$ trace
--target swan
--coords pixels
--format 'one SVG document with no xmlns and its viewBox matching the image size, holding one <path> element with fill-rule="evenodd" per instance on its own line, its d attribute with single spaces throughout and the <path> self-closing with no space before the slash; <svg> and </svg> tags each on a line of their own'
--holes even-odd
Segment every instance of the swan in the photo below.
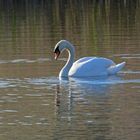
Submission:
<svg viewBox="0 0 140 140">
<path fill-rule="evenodd" d="M 54 49 L 55 59 L 57 60 L 58 56 L 59 58 L 60 53 L 66 50 L 68 51 L 69 55 L 68 59 L 65 65 L 61 70 L 59 74 L 59 77 L 89 77 L 100 76 L 104 76 L 113 75 L 120 71 L 125 65 L 125 62 L 119 63 L 120 64 L 116 64 L 111 60 L 106 58 L 100 57 L 85 57 L 81 58 L 78 60 L 74 62 L 74 59 L 75 51 L 74 47 L 69 41 L 65 40 L 61 40 L 55 45 Z"/>
</svg>

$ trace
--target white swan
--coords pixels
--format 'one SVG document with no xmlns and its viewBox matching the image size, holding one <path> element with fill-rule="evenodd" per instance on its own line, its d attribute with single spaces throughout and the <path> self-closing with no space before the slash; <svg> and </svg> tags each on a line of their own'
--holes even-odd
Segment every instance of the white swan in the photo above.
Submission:
<svg viewBox="0 0 140 140">
<path fill-rule="evenodd" d="M 67 62 L 60 72 L 59 75 L 59 77 L 69 77 L 67 76 L 74 77 L 85 77 L 100 76 L 104 76 L 116 74 L 119 71 L 125 66 L 125 62 L 123 62 L 119 64 L 116 65 L 112 60 L 106 58 L 98 57 L 85 57 L 80 59 L 75 62 L 74 61 L 74 57 L 75 51 L 74 47 L 69 41 L 65 40 L 60 40 L 56 45 L 54 49 L 55 59 L 57 59 L 61 52 L 66 49 L 68 51 L 69 55 Z"/>
</svg>

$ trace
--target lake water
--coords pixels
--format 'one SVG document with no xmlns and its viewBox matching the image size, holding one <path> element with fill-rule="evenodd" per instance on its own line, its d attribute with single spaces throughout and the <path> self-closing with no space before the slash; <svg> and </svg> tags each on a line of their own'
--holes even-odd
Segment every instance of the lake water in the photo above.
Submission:
<svg viewBox="0 0 140 140">
<path fill-rule="evenodd" d="M 140 140 L 140 61 L 140 4 L 138 0 L 133 1 L 131 0 L 114 1 L 108 0 L 104 1 L 84 0 L 77 1 L 71 0 L 40 0 L 28 1 L 22 0 L 18 1 L 8 0 L 7 1 L 1 0 L 0 3 L 0 140 L 64 140 Z M 62 39 L 67 39 L 75 45 L 76 53 L 76 59 L 86 56 L 100 56 L 109 58 L 118 63 L 126 60 L 126 66 L 118 75 L 106 77 L 94 77 L 86 79 L 80 79 L 58 80 L 58 74 L 62 67 L 66 63 L 67 57 L 67 53 L 63 53 L 58 61 L 54 60 L 53 48 L 57 42 Z"/>
</svg>

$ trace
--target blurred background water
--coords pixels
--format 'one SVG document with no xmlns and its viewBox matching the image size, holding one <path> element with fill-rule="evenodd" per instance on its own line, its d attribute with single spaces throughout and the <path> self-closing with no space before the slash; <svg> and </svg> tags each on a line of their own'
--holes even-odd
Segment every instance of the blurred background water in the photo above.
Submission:
<svg viewBox="0 0 140 140">
<path fill-rule="evenodd" d="M 48 139 L 59 140 L 75 140 L 79 139 L 84 140 L 95 140 L 99 139 L 104 140 L 112 140 L 116 139 L 123 140 L 139 140 L 140 136 L 139 132 L 140 128 L 140 101 L 140 15 L 140 4 L 139 0 L 67 0 L 0 0 L 0 139 L 3 140 L 26 140 L 31 140 L 35 139 L 44 140 Z M 66 39 L 74 44 L 76 51 L 76 56 L 75 60 L 81 57 L 88 56 L 101 56 L 109 58 L 118 63 L 122 61 L 126 61 L 126 67 L 117 76 L 103 77 L 98 77 L 87 79 L 72 79 L 59 81 L 58 76 L 59 72 L 67 59 L 67 53 L 63 53 L 58 61 L 54 61 L 53 50 L 56 43 L 62 39 Z"/>
</svg>

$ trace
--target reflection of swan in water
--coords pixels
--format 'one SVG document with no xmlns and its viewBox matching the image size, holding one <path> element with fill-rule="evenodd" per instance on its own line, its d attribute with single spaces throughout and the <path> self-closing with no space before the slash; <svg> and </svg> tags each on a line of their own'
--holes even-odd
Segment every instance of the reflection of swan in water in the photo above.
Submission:
<svg viewBox="0 0 140 140">
<path fill-rule="evenodd" d="M 108 84 L 112 81 L 116 81 L 122 79 L 119 77 L 115 76 L 111 77 L 113 76 L 109 77 L 95 78 L 96 77 L 88 79 L 70 78 L 61 79 L 60 84 L 59 83 L 56 87 L 56 94 L 55 98 L 56 108 L 56 113 L 60 115 L 65 117 L 68 121 L 71 121 L 74 108 L 77 103 L 82 101 L 82 103 L 89 104 L 89 100 L 88 97 L 92 97 L 90 99 L 93 101 L 95 101 L 101 97 L 104 101 L 105 103 L 107 99 L 108 101 L 108 94 L 105 93 L 110 93 L 110 87 L 114 86 L 116 85 Z"/>
<path fill-rule="evenodd" d="M 68 87 L 68 83 L 62 84 L 63 83 L 56 85 L 56 89 L 55 100 L 55 108 L 56 112 L 55 110 L 56 115 L 62 116 L 70 122 L 71 122 L 72 106 L 73 102 L 72 104 L 73 99 L 72 101 L 72 94 L 71 96 L 72 90 L 71 92 L 69 85 Z M 63 93 L 64 92 L 66 93 Z"/>
<path fill-rule="evenodd" d="M 114 76 L 86 78 L 65 78 L 61 79 L 59 84 L 56 86 L 55 103 L 56 103 L 55 110 L 57 117 L 61 119 L 63 117 L 66 121 L 70 123 L 74 121 L 76 116 L 77 117 L 81 118 L 81 113 L 83 117 L 83 119 L 86 119 L 90 121 L 91 116 L 89 117 L 86 116 L 86 112 L 88 116 L 88 114 L 97 116 L 97 118 L 99 118 L 94 120 L 94 116 L 92 119 L 95 121 L 102 121 L 103 116 L 109 114 L 105 112 L 107 111 L 111 111 L 113 107 L 109 104 L 113 104 L 113 99 L 118 96 L 114 95 L 116 96 L 113 95 L 119 92 L 120 93 L 126 87 L 125 84 L 132 83 L 139 83 L 140 79 L 127 79 L 127 77 L 126 77 L 122 75 L 118 76 Z M 104 117 L 107 118 L 107 116 Z M 95 125 L 98 126 L 98 124 Z"/>
<path fill-rule="evenodd" d="M 115 84 L 115 85 L 120 83 L 123 82 L 122 78 L 118 76 L 113 75 L 113 76 L 96 77 L 84 78 L 75 78 L 71 77 L 67 78 L 61 78 L 61 85 L 66 84 L 68 81 L 69 83 L 70 88 L 69 86 L 70 91 L 72 89 L 73 89 L 83 93 L 88 94 L 93 93 L 91 94 L 97 93 L 95 94 L 99 94 L 103 93 L 102 94 L 107 92 L 107 90 Z"/>
</svg>

